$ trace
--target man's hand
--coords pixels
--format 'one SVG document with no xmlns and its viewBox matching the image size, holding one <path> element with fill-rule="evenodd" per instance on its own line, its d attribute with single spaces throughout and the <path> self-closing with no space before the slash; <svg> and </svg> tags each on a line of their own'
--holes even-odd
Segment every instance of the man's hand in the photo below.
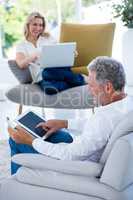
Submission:
<svg viewBox="0 0 133 200">
<path fill-rule="evenodd" d="M 37 127 L 41 127 L 46 131 L 48 132 L 45 134 L 45 139 L 49 137 L 51 135 L 57 131 L 62 128 L 67 128 L 68 126 L 68 121 L 66 120 L 48 120 L 47 122 L 43 122 L 38 124 Z"/>
<path fill-rule="evenodd" d="M 30 134 L 22 128 L 19 126 L 17 126 L 16 129 L 8 128 L 8 131 L 11 138 L 17 143 L 25 144 L 30 145 L 32 145 L 32 143 L 35 138 Z"/>
</svg>

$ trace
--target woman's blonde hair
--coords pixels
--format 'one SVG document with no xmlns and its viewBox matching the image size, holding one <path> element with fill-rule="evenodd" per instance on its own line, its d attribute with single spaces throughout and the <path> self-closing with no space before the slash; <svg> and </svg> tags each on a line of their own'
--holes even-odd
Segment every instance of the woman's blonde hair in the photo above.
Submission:
<svg viewBox="0 0 133 200">
<path fill-rule="evenodd" d="M 35 18 L 39 18 L 42 19 L 43 23 L 43 30 L 41 34 L 40 35 L 45 37 L 49 37 L 51 35 L 47 32 L 45 32 L 46 22 L 44 16 L 43 18 L 43 14 L 42 16 L 39 12 L 32 12 L 27 18 L 26 22 L 24 26 L 24 35 L 26 39 L 28 39 L 29 33 L 29 25 Z"/>
</svg>

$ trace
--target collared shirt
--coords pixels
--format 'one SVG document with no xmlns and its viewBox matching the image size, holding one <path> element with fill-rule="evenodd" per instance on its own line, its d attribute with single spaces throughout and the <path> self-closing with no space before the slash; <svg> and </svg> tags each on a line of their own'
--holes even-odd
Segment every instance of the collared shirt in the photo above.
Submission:
<svg viewBox="0 0 133 200">
<path fill-rule="evenodd" d="M 125 114 L 132 109 L 133 101 L 131 97 L 128 96 L 122 100 L 109 104 L 108 105 L 99 107 L 95 109 L 95 114 L 92 114 L 88 119 L 70 120 L 68 122 L 68 128 L 70 129 L 77 130 L 82 130 L 82 134 L 78 136 L 75 136 L 73 142 L 69 144 L 64 143 L 60 143 L 56 144 L 50 143 L 37 138 L 33 142 L 33 146 L 38 152 L 58 159 L 67 160 L 89 160 L 93 161 L 98 162 L 105 147 L 114 129 L 120 121 Z"/>
<path fill-rule="evenodd" d="M 37 41 L 36 46 L 36 47 L 30 42 L 26 40 L 22 41 L 16 48 L 16 52 L 18 53 L 22 53 L 26 56 L 29 56 L 33 54 L 34 53 L 38 53 L 40 54 L 42 50 L 42 47 L 45 45 L 53 44 L 57 42 L 56 41 L 52 36 L 46 37 L 44 37 L 40 36 Z M 42 77 L 42 69 L 40 65 L 39 60 L 37 60 L 34 65 L 30 65 L 29 68 L 32 76 L 33 82 L 37 82 L 41 81 Z"/>
</svg>

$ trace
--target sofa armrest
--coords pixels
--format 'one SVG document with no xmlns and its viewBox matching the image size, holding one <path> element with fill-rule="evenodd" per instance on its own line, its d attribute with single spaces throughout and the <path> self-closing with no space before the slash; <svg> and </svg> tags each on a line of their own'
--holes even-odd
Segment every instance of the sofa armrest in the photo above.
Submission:
<svg viewBox="0 0 133 200">
<path fill-rule="evenodd" d="M 133 168 L 133 161 L 132 157 L 133 153 L 133 133 L 127 134 L 129 135 L 124 136 L 117 140 L 108 158 L 104 168 L 101 176 L 100 181 L 101 182 L 119 191 L 121 191 L 123 190 L 130 185 L 133 184 L 133 172 L 132 174 Z"/>
<path fill-rule="evenodd" d="M 21 69 L 20 69 L 15 60 L 8 60 L 8 64 L 10 69 L 14 75 L 21 84 L 27 83 L 31 83 L 32 81 L 31 72 L 30 74 L 29 68 Z"/>
<path fill-rule="evenodd" d="M 39 154 L 19 154 L 12 157 L 12 161 L 23 166 L 34 169 L 47 170 L 58 172 L 75 175 L 84 176 L 89 176 L 96 177 L 100 176 L 103 166 L 99 163 L 92 162 L 88 161 L 67 161 L 59 160 L 52 158 Z"/>
</svg>

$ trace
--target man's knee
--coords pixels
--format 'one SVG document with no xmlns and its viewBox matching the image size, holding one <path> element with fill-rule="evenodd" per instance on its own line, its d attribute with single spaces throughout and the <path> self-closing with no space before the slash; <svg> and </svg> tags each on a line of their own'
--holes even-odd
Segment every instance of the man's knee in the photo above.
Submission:
<svg viewBox="0 0 133 200">
<path fill-rule="evenodd" d="M 16 144 L 14 140 L 10 137 L 9 140 L 9 144 L 11 147 L 16 146 Z"/>
</svg>

